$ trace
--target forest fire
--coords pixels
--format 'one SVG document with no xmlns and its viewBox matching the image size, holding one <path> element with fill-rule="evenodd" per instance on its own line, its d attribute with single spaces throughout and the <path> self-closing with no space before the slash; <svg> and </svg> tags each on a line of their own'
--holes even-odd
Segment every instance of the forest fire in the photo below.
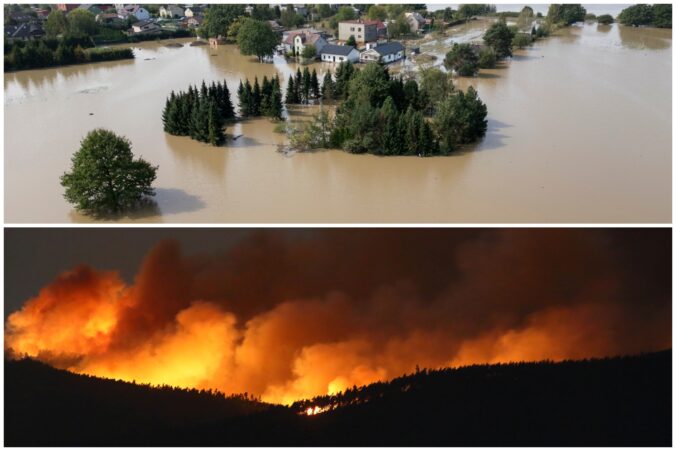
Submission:
<svg viewBox="0 0 676 451">
<path fill-rule="evenodd" d="M 125 283 L 116 272 L 104 272 L 81 266 L 62 274 L 6 319 L 5 348 L 10 357 L 26 355 L 70 371 L 142 383 L 217 389 L 225 393 L 249 393 L 265 401 L 285 404 L 411 373 L 417 366 L 429 368 L 525 360 L 582 358 L 656 350 L 671 345 L 670 294 L 658 271 L 627 277 L 638 253 L 656 251 L 641 240 L 630 254 L 616 252 L 618 237 L 605 232 L 567 230 L 467 232 L 458 240 L 439 230 L 407 235 L 405 231 L 387 231 L 325 232 L 304 240 L 284 240 L 269 232 L 251 237 L 221 255 L 184 256 L 175 242 L 162 242 L 147 256 L 133 283 Z M 308 407 L 305 415 L 322 413 L 321 407 Z"/>
</svg>

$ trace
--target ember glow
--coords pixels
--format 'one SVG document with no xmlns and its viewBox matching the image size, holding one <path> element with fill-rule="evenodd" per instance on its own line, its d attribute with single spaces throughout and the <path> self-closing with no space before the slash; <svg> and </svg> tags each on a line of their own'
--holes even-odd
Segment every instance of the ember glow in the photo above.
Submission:
<svg viewBox="0 0 676 451">
<path fill-rule="evenodd" d="M 271 231 L 255 234 L 222 254 L 185 256 L 175 241 L 160 242 L 146 258 L 133 283 L 127 285 L 118 274 L 80 266 L 62 274 L 7 318 L 5 348 L 10 357 L 26 355 L 75 372 L 144 383 L 217 389 L 225 393 L 250 393 L 270 402 L 289 404 L 295 400 L 336 393 L 351 387 L 388 379 L 423 368 L 528 360 L 582 358 L 652 351 L 671 346 L 670 268 L 669 263 L 655 258 L 662 246 L 670 246 L 668 230 L 661 241 L 631 231 L 577 230 L 429 230 L 325 230 L 303 239 L 283 239 Z"/>
</svg>

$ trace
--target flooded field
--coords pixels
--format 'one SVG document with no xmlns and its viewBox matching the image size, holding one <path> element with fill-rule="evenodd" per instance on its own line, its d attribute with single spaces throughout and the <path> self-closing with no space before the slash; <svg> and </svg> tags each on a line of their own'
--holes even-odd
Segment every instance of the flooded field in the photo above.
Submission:
<svg viewBox="0 0 676 451">
<path fill-rule="evenodd" d="M 488 107 L 488 134 L 481 142 L 450 157 L 380 157 L 328 151 L 286 155 L 276 151 L 285 139 L 268 119 L 246 121 L 228 129 L 227 134 L 241 137 L 219 148 L 163 133 L 160 115 L 168 93 L 197 83 L 225 78 L 234 96 L 240 78 L 279 74 L 283 84 L 296 66 L 277 57 L 272 65 L 241 56 L 234 46 L 166 48 L 165 43 L 145 43 L 136 48 L 136 60 L 5 74 L 5 219 L 9 223 L 79 222 L 92 220 L 75 212 L 63 198 L 58 176 L 69 168 L 70 158 L 84 135 L 93 128 L 104 127 L 130 138 L 135 153 L 158 165 L 156 207 L 116 220 L 125 221 L 199 223 L 242 222 L 494 222 L 498 223 L 597 222 L 653 223 L 671 221 L 671 30 L 643 29 L 589 24 L 568 29 L 521 52 L 497 69 L 482 72 L 478 78 L 458 79 L 458 87 L 475 86 Z M 469 24 L 442 41 L 427 41 L 421 48 L 442 55 L 451 43 L 481 38 L 481 24 Z M 330 66 L 315 65 L 320 73 Z M 300 109 L 298 115 L 310 114 Z"/>
</svg>

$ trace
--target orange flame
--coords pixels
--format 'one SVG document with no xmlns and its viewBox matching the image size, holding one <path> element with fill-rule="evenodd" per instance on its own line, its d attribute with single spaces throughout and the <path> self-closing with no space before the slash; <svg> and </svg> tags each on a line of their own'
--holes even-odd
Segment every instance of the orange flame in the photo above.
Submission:
<svg viewBox="0 0 676 451">
<path fill-rule="evenodd" d="M 254 252 L 235 249 L 238 265 L 210 260 L 197 260 L 182 258 L 174 244 L 161 244 L 146 260 L 133 286 L 125 284 L 115 272 L 98 272 L 83 266 L 63 274 L 7 319 L 4 344 L 11 355 L 26 355 L 70 371 L 143 383 L 217 389 L 226 393 L 250 393 L 270 402 L 289 404 L 299 399 L 328 394 L 413 372 L 417 366 L 432 368 L 490 362 L 591 357 L 668 347 L 671 339 L 670 308 L 668 301 L 649 311 L 643 305 L 618 302 L 622 279 L 605 269 L 591 276 L 589 266 L 559 275 L 560 267 L 545 268 L 552 254 L 539 255 L 543 246 L 526 243 L 528 257 L 514 262 L 513 249 L 524 243 L 505 237 L 495 250 L 487 250 L 481 240 L 470 253 L 466 245 L 454 251 L 463 275 L 435 292 L 432 300 L 423 299 L 406 281 L 377 286 L 367 295 L 338 293 L 332 278 L 327 278 L 322 295 L 304 294 L 286 287 L 270 292 L 256 304 L 234 302 L 238 298 L 260 290 L 270 276 L 259 268 L 270 244 L 253 244 Z M 588 240 L 579 245 L 576 238 L 550 251 L 558 257 L 571 259 L 569 248 L 574 248 L 576 257 L 594 260 L 599 267 L 604 262 L 590 253 Z M 286 268 L 312 257 L 309 248 L 279 250 L 279 243 L 273 243 L 278 255 L 291 255 Z M 485 259 L 463 258 L 480 250 Z M 394 258 L 383 257 L 382 265 L 397 264 Z M 560 296 L 560 285 L 570 292 L 565 299 Z M 332 255 L 338 255 L 345 243 L 340 241 Z M 508 309 L 505 292 L 514 296 Z M 242 284 L 242 291 L 233 291 L 232 284 Z M 356 271 L 350 277 L 360 279 L 363 271 Z M 233 266 L 240 271 L 236 276 L 229 272 Z M 388 247 L 375 243 L 381 253 Z M 312 407 L 307 415 L 321 413 Z"/>
</svg>

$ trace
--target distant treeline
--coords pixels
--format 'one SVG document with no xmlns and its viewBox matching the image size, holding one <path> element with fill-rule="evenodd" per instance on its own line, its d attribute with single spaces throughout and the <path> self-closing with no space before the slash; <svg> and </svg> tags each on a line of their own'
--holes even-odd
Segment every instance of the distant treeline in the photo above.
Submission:
<svg viewBox="0 0 676 451">
<path fill-rule="evenodd" d="M 349 389 L 332 396 L 320 396 L 285 407 L 260 403 L 248 395 L 226 397 L 210 391 L 154 387 L 73 374 L 30 360 L 6 361 L 4 374 L 5 392 L 4 446 L 670 446 L 672 442 L 672 352 L 665 351 L 641 356 L 577 361 L 478 365 L 456 369 L 426 370 L 422 369 L 392 380 Z M 305 411 L 317 408 L 325 411 L 308 417 Z"/>
<path fill-rule="evenodd" d="M 186 92 L 172 92 L 166 102 L 162 115 L 162 119 L 165 131 L 173 135 L 188 136 L 196 140 L 214 145 L 218 145 L 225 140 L 224 129 L 226 121 L 232 120 L 235 116 L 226 81 L 213 83 L 209 86 L 203 81 L 200 89 L 191 85 Z"/>
<path fill-rule="evenodd" d="M 127 59 L 134 59 L 134 54 L 131 48 L 87 48 L 87 40 L 74 40 L 40 39 L 42 40 L 18 41 L 5 48 L 4 67 L 5 71 L 42 68 L 64 65 Z"/>
<path fill-rule="evenodd" d="M 624 25 L 639 26 L 651 26 L 659 28 L 672 28 L 672 4 L 656 4 L 652 5 L 642 4 L 637 4 L 624 9 L 618 16 L 618 21 Z"/>
</svg>

